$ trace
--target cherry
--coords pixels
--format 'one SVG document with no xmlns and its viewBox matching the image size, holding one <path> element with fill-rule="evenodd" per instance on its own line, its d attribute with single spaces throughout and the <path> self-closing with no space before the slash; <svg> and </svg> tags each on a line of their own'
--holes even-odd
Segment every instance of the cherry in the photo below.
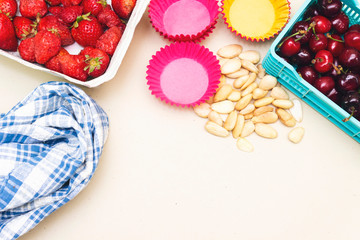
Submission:
<svg viewBox="0 0 360 240">
<path fill-rule="evenodd" d="M 318 10 L 316 5 L 311 5 L 313 6 L 308 7 L 306 11 L 304 13 L 303 18 L 306 19 L 311 19 L 312 17 L 320 15 L 319 11 Z"/>
<path fill-rule="evenodd" d="M 329 94 L 331 90 L 335 87 L 335 82 L 333 78 L 329 76 L 324 76 L 315 80 L 314 84 L 315 88 L 319 90 L 319 91 L 325 95 Z"/>
<path fill-rule="evenodd" d="M 331 52 L 334 57 L 338 57 L 342 52 L 343 51 L 345 46 L 344 42 L 340 36 L 335 34 L 329 35 L 331 34 L 327 35 L 327 36 L 329 40 L 328 41 L 327 50 Z"/>
<path fill-rule="evenodd" d="M 318 77 L 318 73 L 315 71 L 313 67 L 309 66 L 304 66 L 297 69 L 297 70 L 300 76 L 306 81 L 312 85 L 313 85 L 315 81 Z"/>
<path fill-rule="evenodd" d="M 340 103 L 341 94 L 335 89 L 337 88 L 333 88 L 327 95 L 328 98 L 334 102 L 339 105 Z"/>
<path fill-rule="evenodd" d="M 325 50 L 321 50 L 315 55 L 315 59 L 312 62 L 314 65 L 315 70 L 320 73 L 324 73 L 330 71 L 333 66 L 333 60 L 334 60 L 332 55 L 329 51 Z"/>
<path fill-rule="evenodd" d="M 360 76 L 357 74 L 350 72 L 349 73 L 343 74 L 339 77 L 336 84 L 339 91 L 345 92 L 349 91 L 356 90 L 359 88 L 360 84 Z"/>
<path fill-rule="evenodd" d="M 291 38 L 287 38 L 283 43 L 281 43 L 280 51 L 282 55 L 288 57 L 292 56 L 296 54 L 300 51 L 301 46 L 299 42 L 295 41 L 296 40 L 292 37 L 289 37 Z"/>
<path fill-rule="evenodd" d="M 355 24 L 351 26 L 348 31 L 353 31 L 360 32 L 360 24 Z"/>
<path fill-rule="evenodd" d="M 292 64 L 300 66 L 307 65 L 311 64 L 311 62 L 313 58 L 311 51 L 308 48 L 304 47 L 305 48 L 301 48 L 300 51 L 291 57 L 290 60 Z"/>
<path fill-rule="evenodd" d="M 345 94 L 344 95 L 341 102 L 341 107 L 351 115 L 349 117 L 344 119 L 343 121 L 345 122 L 349 120 L 352 116 L 359 120 L 360 118 L 360 93 L 355 91 L 350 91 Z"/>
<path fill-rule="evenodd" d="M 313 34 L 310 39 L 309 42 L 309 47 L 311 51 L 315 53 L 321 50 L 322 50 L 326 49 L 328 44 L 328 40 L 326 36 L 323 34 Z"/>
<path fill-rule="evenodd" d="M 295 40 L 296 40 L 300 42 L 300 44 L 306 44 L 309 40 L 312 34 L 310 27 L 310 23 L 306 21 L 300 21 L 296 23 L 295 23 L 293 28 L 291 32 L 291 34 L 293 34 L 298 33 L 294 36 Z"/>
<path fill-rule="evenodd" d="M 343 12 L 339 12 L 341 13 L 331 19 L 331 23 L 334 30 L 335 29 L 336 32 L 340 34 L 344 34 L 349 28 L 349 19 L 347 15 Z"/>
<path fill-rule="evenodd" d="M 319 0 L 318 3 L 318 7 L 321 14 L 327 17 L 333 17 L 340 13 L 340 12 L 342 8 L 342 2 L 339 0 Z"/>
<path fill-rule="evenodd" d="M 342 66 L 345 67 L 349 68 L 360 67 L 360 52 L 353 48 L 345 47 L 344 51 L 339 55 L 339 61 Z"/>
<path fill-rule="evenodd" d="M 322 16 L 319 15 L 312 18 L 311 21 L 315 23 L 315 32 L 318 33 L 326 33 L 330 31 L 332 26 L 330 20 L 323 16 Z"/>
<path fill-rule="evenodd" d="M 343 70 L 342 66 L 339 63 L 338 59 L 334 59 L 333 65 L 332 69 L 328 72 L 328 76 L 330 76 L 334 78 L 335 79 L 337 79 L 338 76 L 342 74 Z"/>
<path fill-rule="evenodd" d="M 352 31 L 348 31 L 350 32 L 345 33 L 344 37 L 345 43 L 347 46 L 355 48 L 360 51 L 360 32 Z"/>
</svg>

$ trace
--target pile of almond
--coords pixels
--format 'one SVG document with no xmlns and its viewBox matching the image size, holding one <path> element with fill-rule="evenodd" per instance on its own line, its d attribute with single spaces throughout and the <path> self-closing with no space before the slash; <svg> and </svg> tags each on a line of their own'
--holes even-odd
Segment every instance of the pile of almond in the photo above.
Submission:
<svg viewBox="0 0 360 240">
<path fill-rule="evenodd" d="M 254 132 L 258 135 L 265 138 L 273 139 L 278 137 L 277 130 L 271 125 L 279 120 L 285 126 L 291 128 L 288 135 L 288 139 L 294 143 L 299 143 L 302 139 L 304 135 L 304 128 L 295 126 L 303 119 L 301 102 L 297 99 L 290 100 L 287 92 L 280 84 L 275 77 L 267 74 L 260 63 L 261 57 L 259 52 L 253 50 L 243 51 L 243 46 L 236 44 L 232 44 L 223 47 L 217 51 L 221 68 L 221 74 L 220 83 L 216 92 L 209 100 L 194 107 L 195 112 L 198 116 L 209 119 L 204 127 L 208 132 L 216 136 L 225 137 L 231 134 L 237 141 L 237 146 L 241 151 L 250 152 L 254 150 L 253 144 L 245 138 Z"/>
</svg>

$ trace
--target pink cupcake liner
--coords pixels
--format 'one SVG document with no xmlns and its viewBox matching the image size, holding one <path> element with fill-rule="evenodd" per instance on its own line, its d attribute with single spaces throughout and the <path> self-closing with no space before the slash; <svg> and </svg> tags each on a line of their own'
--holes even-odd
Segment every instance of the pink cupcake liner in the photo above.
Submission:
<svg viewBox="0 0 360 240">
<path fill-rule="evenodd" d="M 217 0 L 151 0 L 149 7 L 149 17 L 154 29 L 166 38 L 172 41 L 192 41 L 199 42 L 207 37 L 213 30 L 217 21 L 218 16 L 220 12 Z"/>
<path fill-rule="evenodd" d="M 194 106 L 206 101 L 216 92 L 221 74 L 219 62 L 216 57 L 209 49 L 192 42 L 177 42 L 159 49 L 149 62 L 147 73 L 147 83 L 152 94 L 163 101 L 172 105 L 187 107 Z"/>
</svg>

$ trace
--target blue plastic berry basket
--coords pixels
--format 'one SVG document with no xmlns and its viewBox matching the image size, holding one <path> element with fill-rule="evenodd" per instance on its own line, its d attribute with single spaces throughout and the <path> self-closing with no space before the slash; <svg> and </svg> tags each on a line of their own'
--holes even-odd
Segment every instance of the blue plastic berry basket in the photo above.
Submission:
<svg viewBox="0 0 360 240">
<path fill-rule="evenodd" d="M 304 101 L 340 128 L 358 142 L 360 143 L 360 122 L 352 117 L 346 123 L 342 120 L 350 116 L 349 114 L 306 81 L 300 77 L 295 68 L 280 57 L 276 52 L 277 47 L 284 37 L 288 36 L 295 23 L 301 20 L 304 13 L 308 7 L 317 2 L 317 0 L 306 0 L 305 2 L 292 18 L 287 25 L 272 44 L 268 52 L 263 61 L 263 67 L 265 68 L 266 72 L 278 78 L 279 82 Z M 343 11 L 346 13 L 350 20 L 350 25 L 356 24 L 360 24 L 360 4 L 359 0 L 342 0 L 343 4 Z"/>
</svg>

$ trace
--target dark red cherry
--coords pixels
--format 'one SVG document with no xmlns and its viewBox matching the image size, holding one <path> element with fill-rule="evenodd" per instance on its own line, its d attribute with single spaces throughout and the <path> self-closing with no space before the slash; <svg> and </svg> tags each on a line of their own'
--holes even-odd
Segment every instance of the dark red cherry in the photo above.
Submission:
<svg viewBox="0 0 360 240">
<path fill-rule="evenodd" d="M 330 20 L 323 16 L 319 16 L 321 15 L 317 16 L 316 16 L 311 19 L 312 22 L 315 22 L 315 32 L 318 33 L 326 33 L 330 31 L 332 26 Z"/>
<path fill-rule="evenodd" d="M 319 0 L 317 4 L 319 10 L 321 14 L 327 17 L 333 17 L 340 13 L 340 12 L 342 8 L 342 2 L 339 0 Z"/>
<path fill-rule="evenodd" d="M 295 40 L 300 42 L 300 44 L 307 44 L 312 34 L 312 32 L 310 28 L 310 23 L 306 21 L 300 21 L 295 23 L 293 28 L 291 32 L 291 34 L 296 34 L 294 37 Z"/>
<path fill-rule="evenodd" d="M 335 103 L 339 105 L 340 103 L 341 98 L 341 94 L 335 89 L 337 88 L 333 88 L 327 95 L 327 97 Z"/>
<path fill-rule="evenodd" d="M 315 80 L 314 84 L 315 88 L 319 90 L 319 91 L 325 95 L 328 95 L 330 92 L 335 86 L 335 82 L 333 78 L 329 76 L 324 76 Z"/>
<path fill-rule="evenodd" d="M 328 41 L 327 50 L 331 52 L 334 57 L 338 57 L 343 51 L 345 46 L 343 39 L 338 35 L 334 34 L 330 35 L 328 35 Z"/>
<path fill-rule="evenodd" d="M 309 66 L 304 66 L 299 68 L 298 67 L 297 71 L 302 78 L 310 84 L 313 85 L 315 81 L 318 77 L 318 74 L 313 67 Z"/>
<path fill-rule="evenodd" d="M 348 31 L 353 31 L 360 32 L 360 24 L 355 24 L 351 26 Z"/>
<path fill-rule="evenodd" d="M 305 48 L 301 48 L 299 52 L 294 55 L 290 58 L 291 63 L 298 66 L 309 65 L 310 65 L 313 58 L 313 56 L 311 52 L 308 48 L 304 47 Z"/>
<path fill-rule="evenodd" d="M 353 48 L 345 47 L 344 51 L 340 54 L 339 58 L 338 58 L 340 63 L 343 67 L 350 68 L 356 68 L 360 67 L 360 52 Z"/>
<path fill-rule="evenodd" d="M 347 31 L 344 36 L 345 44 L 350 47 L 352 47 L 360 51 L 360 32 L 352 31 Z"/>
<path fill-rule="evenodd" d="M 317 53 L 318 51 L 326 49 L 328 44 L 328 40 L 326 36 L 323 34 L 312 34 L 312 35 L 309 41 L 309 47 L 312 52 Z"/>
<path fill-rule="evenodd" d="M 315 16 L 321 15 L 320 14 L 316 5 L 311 5 L 313 6 L 308 7 L 306 11 L 304 13 L 303 17 L 305 20 L 310 19 Z"/>
<path fill-rule="evenodd" d="M 339 59 L 334 59 L 332 68 L 331 69 L 327 74 L 329 76 L 334 77 L 332 78 L 336 79 L 342 74 L 343 70 L 343 69 L 338 60 Z"/>
<path fill-rule="evenodd" d="M 286 39 L 282 44 L 280 48 L 281 54 L 286 57 L 289 57 L 294 55 L 300 51 L 301 46 L 299 42 L 296 42 L 294 38 L 293 37 L 289 37 L 291 38 Z"/>
<path fill-rule="evenodd" d="M 350 72 L 349 73 L 343 74 L 339 76 L 336 85 L 337 85 L 337 89 L 342 92 L 354 91 L 358 89 L 360 85 L 360 76 L 357 74 Z"/>
<path fill-rule="evenodd" d="M 359 120 L 360 118 L 360 96 L 359 92 L 353 91 L 349 91 L 343 95 L 341 103 L 341 107 L 351 115 L 343 120 L 344 122 L 348 121 L 351 117 L 354 117 Z"/>
<path fill-rule="evenodd" d="M 315 58 L 312 63 L 314 64 L 314 67 L 317 72 L 321 73 L 325 73 L 329 71 L 330 71 L 333 66 L 333 64 L 332 66 L 334 60 L 332 55 L 329 51 L 325 50 L 320 50 L 315 56 Z"/>
<path fill-rule="evenodd" d="M 349 19 L 347 15 L 343 12 L 339 12 L 341 13 L 331 19 L 332 26 L 335 31 L 340 34 L 344 34 L 349 28 Z"/>
</svg>

